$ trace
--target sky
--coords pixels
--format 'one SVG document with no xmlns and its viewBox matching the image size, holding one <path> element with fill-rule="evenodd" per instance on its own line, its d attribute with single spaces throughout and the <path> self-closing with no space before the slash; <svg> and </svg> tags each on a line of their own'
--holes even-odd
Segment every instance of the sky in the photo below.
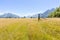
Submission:
<svg viewBox="0 0 60 40">
<path fill-rule="evenodd" d="M 60 0 L 0 0 L 0 15 L 4 14 L 5 13 L 11 13 L 16 14 L 20 16 L 35 15 L 34 14 L 42 13 L 49 9 L 55 8 L 60 6 Z"/>
</svg>

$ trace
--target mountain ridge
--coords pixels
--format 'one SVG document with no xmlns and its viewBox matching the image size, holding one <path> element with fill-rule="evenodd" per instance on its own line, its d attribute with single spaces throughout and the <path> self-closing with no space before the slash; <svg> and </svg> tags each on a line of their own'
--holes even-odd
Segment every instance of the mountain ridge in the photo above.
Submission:
<svg viewBox="0 0 60 40">
<path fill-rule="evenodd" d="M 2 15 L 0 15 L 0 18 L 19 18 L 20 16 L 10 13 L 6 13 Z"/>
<path fill-rule="evenodd" d="M 49 9 L 44 12 L 45 13 L 40 13 L 30 16 L 30 17 L 35 18 L 39 17 L 38 16 L 38 14 L 40 14 L 40 17 L 43 18 L 47 18 L 49 14 L 55 10 L 53 7 L 50 11 Z"/>
</svg>

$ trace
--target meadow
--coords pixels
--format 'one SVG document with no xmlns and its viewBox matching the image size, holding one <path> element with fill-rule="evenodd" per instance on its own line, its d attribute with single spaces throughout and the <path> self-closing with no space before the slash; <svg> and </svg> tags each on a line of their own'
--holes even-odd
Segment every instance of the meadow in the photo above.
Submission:
<svg viewBox="0 0 60 40">
<path fill-rule="evenodd" d="M 38 18 L 19 18 L 21 19 L 17 18 L 9 18 L 11 19 L 7 18 L 0 18 L 0 40 L 60 40 L 60 18 L 43 18 L 45 19 L 41 18 L 39 22 L 37 19 Z"/>
</svg>

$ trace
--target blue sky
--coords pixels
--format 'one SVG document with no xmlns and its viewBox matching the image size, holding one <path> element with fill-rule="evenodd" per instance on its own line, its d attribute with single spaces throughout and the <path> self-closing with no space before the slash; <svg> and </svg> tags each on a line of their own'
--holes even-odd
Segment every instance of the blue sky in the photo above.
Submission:
<svg viewBox="0 0 60 40">
<path fill-rule="evenodd" d="M 4 13 L 12 13 L 22 16 L 26 15 L 24 16 L 29 15 L 34 15 L 32 14 L 42 13 L 49 9 L 55 8 L 59 6 L 60 4 L 60 0 L 0 0 L 0 15 Z"/>
</svg>

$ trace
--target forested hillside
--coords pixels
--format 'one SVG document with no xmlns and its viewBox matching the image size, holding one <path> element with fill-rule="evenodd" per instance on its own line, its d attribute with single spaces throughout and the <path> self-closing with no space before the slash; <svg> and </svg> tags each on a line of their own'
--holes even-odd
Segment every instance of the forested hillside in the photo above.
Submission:
<svg viewBox="0 0 60 40">
<path fill-rule="evenodd" d="M 51 18 L 55 17 L 57 17 L 55 18 L 60 17 L 60 7 L 56 8 L 53 12 L 50 13 L 48 17 L 52 17 Z"/>
</svg>

